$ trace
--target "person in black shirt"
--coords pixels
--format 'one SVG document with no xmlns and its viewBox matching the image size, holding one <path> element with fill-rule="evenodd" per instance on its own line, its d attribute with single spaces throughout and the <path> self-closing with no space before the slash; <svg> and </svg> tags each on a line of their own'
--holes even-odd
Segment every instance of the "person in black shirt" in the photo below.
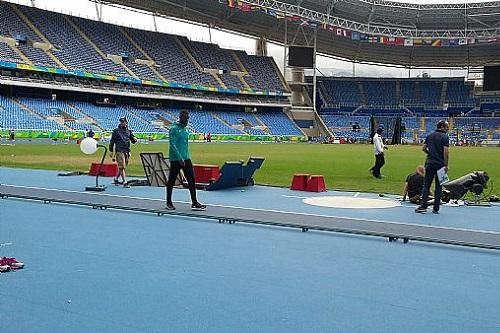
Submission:
<svg viewBox="0 0 500 333">
<path fill-rule="evenodd" d="M 406 201 L 406 197 L 412 203 L 416 204 L 420 204 L 420 202 L 424 181 L 424 177 L 425 171 L 424 166 L 420 165 L 416 167 L 415 172 L 407 176 L 403 193 L 402 201 Z M 429 200 L 434 199 L 429 196 Z"/>
<path fill-rule="evenodd" d="M 127 118 L 123 117 L 119 119 L 119 124 L 117 128 L 113 131 L 111 139 L 109 145 L 109 149 L 112 160 L 117 162 L 119 171 L 118 175 L 114 179 L 114 184 L 119 184 L 119 177 L 121 176 L 123 183 L 123 187 L 130 187 L 127 182 L 126 177 L 125 171 L 129 161 L 130 155 L 130 143 L 134 144 L 138 141 L 130 129 L 128 127 L 128 122 Z M 114 152 L 115 149 L 116 155 Z"/>
<path fill-rule="evenodd" d="M 425 166 L 425 174 L 422 192 L 422 198 L 420 206 L 414 211 L 417 213 L 425 213 L 427 209 L 429 192 L 432 181 L 435 179 L 435 198 L 433 206 L 433 213 L 438 214 L 439 212 L 442 191 L 442 187 L 437 176 L 437 171 L 442 168 L 448 173 L 449 147 L 449 138 L 447 133 L 449 129 L 448 121 L 444 120 L 440 120 L 437 125 L 437 129 L 426 137 L 425 142 L 422 149 L 427 155 Z"/>
</svg>

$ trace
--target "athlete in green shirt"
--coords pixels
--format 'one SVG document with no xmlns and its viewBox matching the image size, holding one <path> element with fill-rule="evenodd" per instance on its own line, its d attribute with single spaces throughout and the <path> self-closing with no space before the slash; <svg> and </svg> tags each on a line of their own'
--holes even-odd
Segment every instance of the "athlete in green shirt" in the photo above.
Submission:
<svg viewBox="0 0 500 333">
<path fill-rule="evenodd" d="M 182 110 L 179 115 L 179 121 L 171 126 L 169 133 L 169 153 L 170 167 L 169 178 L 167 184 L 167 210 L 175 210 L 172 200 L 173 187 L 181 168 L 188 183 L 192 204 L 191 206 L 192 210 L 205 210 L 206 206 L 197 201 L 193 166 L 190 157 L 189 149 L 188 145 L 189 133 L 187 126 L 189 119 L 189 114 L 187 110 Z"/>
</svg>

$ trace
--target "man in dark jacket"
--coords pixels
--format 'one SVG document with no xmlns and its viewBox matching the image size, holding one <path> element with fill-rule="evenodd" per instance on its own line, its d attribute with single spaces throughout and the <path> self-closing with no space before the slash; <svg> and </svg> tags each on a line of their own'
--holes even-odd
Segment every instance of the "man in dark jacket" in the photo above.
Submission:
<svg viewBox="0 0 500 333">
<path fill-rule="evenodd" d="M 433 213 L 438 214 L 439 212 L 442 191 L 442 187 L 438 175 L 438 169 L 448 173 L 449 141 L 448 133 L 449 127 L 447 120 L 440 120 L 437 125 L 437 129 L 426 137 L 425 142 L 422 149 L 427 155 L 425 166 L 425 174 L 421 202 L 420 206 L 414 211 L 417 213 L 425 213 L 427 209 L 429 192 L 432 181 L 435 179 L 435 198 L 433 208 Z"/>
<path fill-rule="evenodd" d="M 137 140 L 130 129 L 128 127 L 128 121 L 126 117 L 119 118 L 119 124 L 117 128 L 113 131 L 111 139 L 109 145 L 109 149 L 112 159 L 117 162 L 119 170 L 118 175 L 114 179 L 114 184 L 119 184 L 119 177 L 121 176 L 124 187 L 130 187 L 127 182 L 126 177 L 126 173 L 125 171 L 129 161 L 130 155 L 130 143 L 135 144 Z"/>
</svg>

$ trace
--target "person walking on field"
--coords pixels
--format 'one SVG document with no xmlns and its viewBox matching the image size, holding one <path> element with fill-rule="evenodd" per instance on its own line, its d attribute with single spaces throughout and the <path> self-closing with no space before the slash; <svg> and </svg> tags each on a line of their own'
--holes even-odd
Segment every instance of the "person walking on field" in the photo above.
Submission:
<svg viewBox="0 0 500 333">
<path fill-rule="evenodd" d="M 425 166 L 425 174 L 421 202 L 420 206 L 414 210 L 417 213 L 426 213 L 428 202 L 427 204 L 431 184 L 434 178 L 435 184 L 433 211 L 433 213 L 438 214 L 439 213 L 442 191 L 442 187 L 438 175 L 438 170 L 442 169 L 446 173 L 448 172 L 449 152 L 449 138 L 447 133 L 449 129 L 449 123 L 445 120 L 440 120 L 437 124 L 437 129 L 426 137 L 425 142 L 422 149 L 427 155 Z"/>
<path fill-rule="evenodd" d="M 122 177 L 123 187 L 130 187 L 126 179 L 126 168 L 128 165 L 130 157 L 130 143 L 134 144 L 138 141 L 130 129 L 128 127 L 128 121 L 126 117 L 119 118 L 119 124 L 117 128 L 113 131 L 111 139 L 109 145 L 109 149 L 112 160 L 117 162 L 119 171 L 118 175 L 114 179 L 114 184 L 116 185 L 120 184 L 119 177 Z"/>
<path fill-rule="evenodd" d="M 379 127 L 376 131 L 376 133 L 373 138 L 374 151 L 375 155 L 375 165 L 371 168 L 369 169 L 373 176 L 378 179 L 382 178 L 381 171 L 380 171 L 384 164 L 385 164 L 384 149 L 388 148 L 384 145 L 382 137 L 383 129 L 384 128 Z"/>
<path fill-rule="evenodd" d="M 194 172 L 189 150 L 189 132 L 187 128 L 189 117 L 188 111 L 182 110 L 179 115 L 179 121 L 172 125 L 169 131 L 169 152 L 170 168 L 168 180 L 166 188 L 167 194 L 167 204 L 166 208 L 169 210 L 174 210 L 176 209 L 172 201 L 172 194 L 174 185 L 180 170 L 183 170 L 184 175 L 188 183 L 192 204 L 191 206 L 192 210 L 205 210 L 206 206 L 198 202 L 196 195 L 195 181 Z"/>
</svg>

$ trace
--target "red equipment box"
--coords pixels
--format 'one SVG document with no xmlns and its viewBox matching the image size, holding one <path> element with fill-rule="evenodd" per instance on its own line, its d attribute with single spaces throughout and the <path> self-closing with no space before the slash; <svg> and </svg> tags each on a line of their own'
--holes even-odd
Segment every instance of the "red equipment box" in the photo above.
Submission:
<svg viewBox="0 0 500 333">
<path fill-rule="evenodd" d="M 99 176 L 110 177 L 114 177 L 118 175 L 118 168 L 117 164 L 113 163 L 109 163 L 107 164 L 103 164 Z M 98 172 L 100 167 L 100 163 L 92 163 L 90 167 L 89 175 L 94 176 L 96 176 Z"/>
<path fill-rule="evenodd" d="M 210 184 L 208 183 L 213 182 L 217 181 L 220 175 L 220 171 L 219 166 L 215 165 L 206 165 L 194 164 L 193 166 L 195 177 L 195 183 L 199 183 Z"/>
<path fill-rule="evenodd" d="M 310 175 L 308 174 L 294 174 L 293 177 L 291 187 L 290 189 L 293 190 L 306 191 L 308 179 Z"/>
<path fill-rule="evenodd" d="M 308 178 L 306 190 L 312 192 L 322 192 L 326 191 L 326 188 L 323 175 L 312 175 Z"/>
</svg>

